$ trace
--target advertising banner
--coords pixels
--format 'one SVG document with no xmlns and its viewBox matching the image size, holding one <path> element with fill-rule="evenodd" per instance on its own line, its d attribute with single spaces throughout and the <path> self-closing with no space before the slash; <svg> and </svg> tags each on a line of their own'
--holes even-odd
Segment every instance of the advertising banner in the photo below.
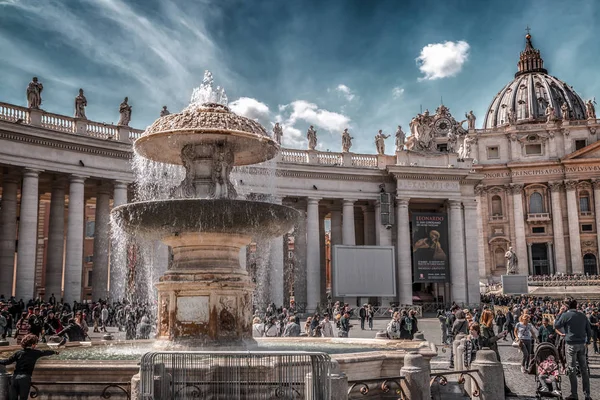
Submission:
<svg viewBox="0 0 600 400">
<path fill-rule="evenodd" d="M 447 214 L 443 213 L 426 213 L 412 212 L 412 246 L 413 274 L 414 282 L 420 283 L 433 282 L 442 283 L 450 281 L 449 275 L 448 230 Z"/>
</svg>

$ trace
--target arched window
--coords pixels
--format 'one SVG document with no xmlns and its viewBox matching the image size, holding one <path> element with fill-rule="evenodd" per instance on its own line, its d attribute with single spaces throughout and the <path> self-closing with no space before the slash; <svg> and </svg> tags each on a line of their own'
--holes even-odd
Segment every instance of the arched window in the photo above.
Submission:
<svg viewBox="0 0 600 400">
<path fill-rule="evenodd" d="M 581 191 L 579 195 L 579 200 L 580 212 L 583 213 L 588 213 L 591 211 L 590 206 L 590 197 L 588 192 L 586 191 Z"/>
<path fill-rule="evenodd" d="M 597 275 L 598 272 L 596 258 L 594 254 L 589 253 L 584 255 L 583 259 L 584 265 L 584 274 L 589 275 Z"/>
<path fill-rule="evenodd" d="M 537 192 L 535 192 L 530 195 L 529 206 L 529 213 L 533 214 L 544 213 L 545 211 L 544 212 L 543 198 L 541 194 Z"/>
<path fill-rule="evenodd" d="M 506 268 L 505 267 L 505 257 L 504 259 L 505 251 L 501 248 L 497 248 L 494 253 L 494 257 L 496 269 Z"/>
<path fill-rule="evenodd" d="M 500 196 L 496 195 L 494 195 L 491 202 L 492 204 L 492 215 L 495 216 L 501 216 L 503 215 L 502 204 L 502 200 Z"/>
</svg>

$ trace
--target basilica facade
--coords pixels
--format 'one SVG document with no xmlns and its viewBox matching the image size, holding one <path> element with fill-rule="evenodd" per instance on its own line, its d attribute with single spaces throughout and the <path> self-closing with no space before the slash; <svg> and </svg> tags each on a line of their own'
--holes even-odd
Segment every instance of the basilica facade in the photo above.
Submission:
<svg viewBox="0 0 600 400">
<path fill-rule="evenodd" d="M 479 130 L 472 111 L 457 119 L 445 104 L 414 117 L 407 136 L 399 127 L 394 149 L 385 151 L 385 134 L 376 135 L 377 154 L 353 154 L 349 135 L 343 135 L 342 152 L 282 148 L 275 164 L 249 167 L 233 172 L 237 193 L 250 199 L 265 198 L 297 209 L 301 216 L 292 232 L 267 242 L 256 239 L 239 258 L 257 283 L 257 303 L 289 304 L 290 298 L 310 312 L 336 294 L 336 274 L 344 273 L 343 266 L 334 267 L 332 246 L 379 246 L 393 249 L 394 295 L 381 296 L 375 289 L 367 296 L 343 296 L 339 299 L 352 303 L 479 303 L 479 284 L 497 280 L 506 272 L 506 253 L 511 252 L 517 257 L 517 273 L 533 275 L 598 273 L 598 227 L 600 223 L 600 146 L 596 132 L 599 124 L 592 101 L 585 102 L 570 86 L 547 73 L 540 53 L 527 35 L 514 78 L 492 100 Z M 131 110 L 126 98 L 118 109 L 129 114 L 119 125 L 102 124 L 86 119 L 84 108 L 87 102 L 81 91 L 75 117 L 59 116 L 41 108 L 41 83 L 34 81 L 27 93 L 28 107 L 0 102 L 0 164 L 2 172 L 0 223 L 0 294 L 26 299 L 60 294 L 68 302 L 108 297 L 121 282 L 115 282 L 114 265 L 120 251 L 112 246 L 109 224 L 110 209 L 133 199 L 132 144 L 143 132 L 128 126 Z M 169 267 L 168 249 L 157 244 L 152 261 L 160 271 Z M 278 142 L 282 133 L 277 126 L 272 135 Z"/>
</svg>

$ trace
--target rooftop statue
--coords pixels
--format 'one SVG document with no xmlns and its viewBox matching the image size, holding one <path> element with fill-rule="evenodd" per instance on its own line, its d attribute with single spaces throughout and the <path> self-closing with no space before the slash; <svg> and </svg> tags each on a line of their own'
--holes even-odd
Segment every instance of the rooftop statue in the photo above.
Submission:
<svg viewBox="0 0 600 400">
<path fill-rule="evenodd" d="M 549 104 L 548 105 L 545 110 L 546 121 L 548 122 L 552 122 L 555 121 L 556 117 L 555 114 L 555 110 L 553 106 Z"/>
<path fill-rule="evenodd" d="M 125 97 L 123 102 L 119 105 L 120 118 L 117 124 L 117 125 L 122 126 L 128 126 L 131 119 L 131 116 L 132 108 L 128 103 L 128 97 Z"/>
<path fill-rule="evenodd" d="M 468 130 L 471 131 L 475 129 L 476 116 L 474 114 L 472 110 L 468 112 L 470 113 L 465 113 L 465 117 L 467 118 L 468 124 Z"/>
<path fill-rule="evenodd" d="M 283 135 L 283 131 L 279 123 L 278 122 L 274 124 L 273 131 L 273 139 L 279 144 L 281 144 L 282 137 Z"/>
<path fill-rule="evenodd" d="M 391 135 L 386 135 L 382 133 L 382 130 L 379 130 L 377 134 L 375 136 L 375 142 L 378 155 L 384 155 L 385 153 L 385 139 L 389 138 L 390 136 Z"/>
<path fill-rule="evenodd" d="M 351 137 L 348 131 L 347 127 L 342 134 L 342 152 L 347 153 L 348 153 L 352 145 L 352 141 L 353 137 Z"/>
<path fill-rule="evenodd" d="M 432 150 L 433 146 L 433 128 L 431 118 L 428 111 L 423 114 L 419 114 L 411 120 L 410 125 L 410 129 L 411 133 L 414 138 L 414 144 L 411 144 L 411 149 L 420 151 L 427 150 Z"/>
<path fill-rule="evenodd" d="M 308 147 L 309 150 L 315 150 L 317 145 L 317 132 L 314 128 L 312 124 L 307 131 Z"/>
<path fill-rule="evenodd" d="M 404 148 L 405 143 L 406 139 L 406 135 L 403 131 L 401 125 L 398 125 L 398 127 L 395 136 L 395 141 L 396 151 L 402 151 Z"/>
<path fill-rule="evenodd" d="M 457 125 L 453 125 L 449 130 L 447 136 L 447 151 L 450 153 L 456 153 L 457 149 L 457 142 L 458 138 L 457 131 Z"/>
<path fill-rule="evenodd" d="M 471 145 L 474 141 L 474 139 L 467 135 L 468 136 L 465 136 L 464 140 L 459 149 L 458 153 L 459 157 L 457 157 L 461 160 L 464 160 L 468 158 L 470 158 L 471 146 Z"/>
<path fill-rule="evenodd" d="M 41 94 L 43 90 L 43 85 L 39 82 L 37 77 L 33 77 L 31 82 L 28 85 L 26 92 L 27 96 L 28 108 L 35 109 L 39 109 L 42 101 Z"/>
<path fill-rule="evenodd" d="M 589 100 L 586 103 L 586 110 L 587 118 L 590 119 L 596 119 L 596 114 L 595 107 L 594 105 L 595 101 Z"/>
<path fill-rule="evenodd" d="M 169 109 L 168 111 L 166 104 L 162 109 L 160 113 L 160 117 L 163 117 L 167 115 L 170 115 Z"/>
<path fill-rule="evenodd" d="M 515 125 L 516 123 L 516 116 L 512 108 L 509 108 L 507 112 L 507 121 L 509 125 Z"/>
<path fill-rule="evenodd" d="M 568 104 L 566 102 L 563 102 L 562 106 L 561 104 L 561 116 L 562 120 L 570 120 L 570 112 Z"/>
<path fill-rule="evenodd" d="M 85 113 L 85 108 L 87 105 L 87 100 L 85 96 L 84 95 L 84 90 L 80 88 L 79 90 L 79 94 L 75 99 L 75 110 L 74 117 L 76 118 L 87 119 Z"/>
</svg>

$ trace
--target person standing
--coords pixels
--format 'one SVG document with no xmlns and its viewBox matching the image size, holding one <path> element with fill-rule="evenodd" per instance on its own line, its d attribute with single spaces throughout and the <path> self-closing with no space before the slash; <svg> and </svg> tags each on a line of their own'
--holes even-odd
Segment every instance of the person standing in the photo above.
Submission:
<svg viewBox="0 0 600 400">
<path fill-rule="evenodd" d="M 291 316 L 288 321 L 289 321 L 285 327 L 284 334 L 283 332 L 283 337 L 296 337 L 300 336 L 300 327 L 295 321 L 295 317 Z"/>
<path fill-rule="evenodd" d="M 321 335 L 324 337 L 332 337 L 334 336 L 333 325 L 329 318 L 329 314 L 325 314 L 323 319 L 320 324 L 321 330 Z"/>
<path fill-rule="evenodd" d="M 597 309 L 594 308 L 591 313 L 589 317 L 589 321 L 591 326 L 592 338 L 593 347 L 594 351 L 595 354 L 599 354 L 598 343 L 598 336 L 599 326 L 600 320 L 598 316 Z"/>
<path fill-rule="evenodd" d="M 105 303 L 102 307 L 100 318 L 101 320 L 101 329 L 103 332 L 107 332 L 107 330 L 106 328 L 109 317 L 109 312 Z"/>
<path fill-rule="evenodd" d="M 347 337 L 349 336 L 350 324 L 350 316 L 348 312 L 346 311 L 343 315 L 340 320 L 340 329 L 338 333 L 339 337 Z"/>
<path fill-rule="evenodd" d="M 505 323 L 504 330 L 508 331 L 513 341 L 515 340 L 514 327 L 514 315 L 510 309 L 509 307 L 506 314 L 506 321 Z"/>
<path fill-rule="evenodd" d="M 365 322 L 367 315 L 367 305 L 365 304 L 359 311 L 360 322 L 361 326 L 361 330 L 364 330 L 365 328 Z"/>
<path fill-rule="evenodd" d="M 530 317 L 528 314 L 524 314 L 516 325 L 514 331 L 515 336 L 519 339 L 519 345 L 522 352 L 521 372 L 525 373 L 529 371 L 530 363 L 530 359 L 533 351 L 533 347 L 534 335 L 533 327 L 530 323 Z"/>
<path fill-rule="evenodd" d="M 367 316 L 369 328 L 371 330 L 373 329 L 374 317 L 375 311 L 372 305 L 370 304 L 368 304 L 367 311 Z"/>
<path fill-rule="evenodd" d="M 390 339 L 399 339 L 401 338 L 400 334 L 401 330 L 400 316 L 399 312 L 394 312 L 392 318 L 392 319 L 388 324 L 386 331 L 387 331 L 387 334 Z"/>
<path fill-rule="evenodd" d="M 585 396 L 585 400 L 591 400 L 590 390 L 589 373 L 586 354 L 586 350 L 592 338 L 592 331 L 590 323 L 585 315 L 577 310 L 577 302 L 575 299 L 567 300 L 567 304 L 562 306 L 558 314 L 554 325 L 555 329 L 564 329 L 565 335 L 565 345 L 567 368 L 571 389 L 571 395 L 565 400 L 574 400 L 578 399 L 577 390 L 577 382 L 576 367 L 578 363 L 582 379 L 583 391 Z"/>
<path fill-rule="evenodd" d="M 21 342 L 23 350 L 19 350 L 7 359 L 0 359 L 0 365 L 7 365 L 16 363 L 10 388 L 9 398 L 13 400 L 28 400 L 31 384 L 31 377 L 37 360 L 42 357 L 58 354 L 58 352 L 51 350 L 37 350 L 36 346 L 38 342 L 38 336 L 31 334 L 25 336 Z"/>
</svg>

